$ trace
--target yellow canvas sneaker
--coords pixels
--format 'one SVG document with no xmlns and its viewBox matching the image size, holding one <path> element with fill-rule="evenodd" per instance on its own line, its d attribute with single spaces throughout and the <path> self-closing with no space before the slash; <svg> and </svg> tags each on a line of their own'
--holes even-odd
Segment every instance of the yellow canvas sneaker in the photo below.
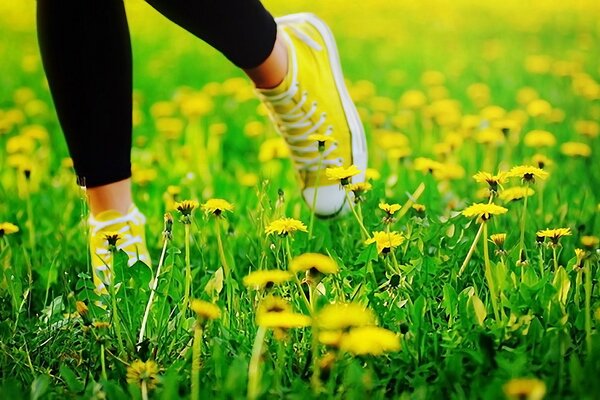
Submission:
<svg viewBox="0 0 600 400">
<path fill-rule="evenodd" d="M 94 283 L 98 292 L 105 292 L 105 286 L 111 278 L 108 266 L 111 265 L 111 254 L 106 236 L 106 234 L 118 234 L 120 238 L 116 243 L 116 247 L 125 251 L 129 258 L 129 267 L 139 260 L 148 265 L 152 263 L 147 249 L 145 237 L 145 226 L 146 218 L 133 204 L 125 215 L 111 209 L 100 213 L 94 217 L 90 215 L 88 222 L 90 230 L 89 242 L 92 268 L 93 272 Z"/>
<path fill-rule="evenodd" d="M 333 217 L 347 210 L 345 189 L 338 184 L 328 180 L 324 171 L 328 167 L 356 165 L 361 173 L 352 178 L 352 183 L 364 182 L 367 163 L 367 148 L 364 130 L 357 111 L 346 88 L 334 37 L 325 23 L 313 14 L 301 13 L 278 18 L 279 33 L 287 43 L 289 63 L 287 75 L 282 83 L 272 89 L 257 89 L 258 94 L 267 107 L 271 118 L 288 145 L 300 182 L 304 200 L 312 209 L 315 192 L 316 196 L 313 212 L 320 217 Z M 324 146 L 319 152 L 318 141 L 313 138 L 315 134 L 327 136 L 334 140 L 320 141 Z"/>
</svg>

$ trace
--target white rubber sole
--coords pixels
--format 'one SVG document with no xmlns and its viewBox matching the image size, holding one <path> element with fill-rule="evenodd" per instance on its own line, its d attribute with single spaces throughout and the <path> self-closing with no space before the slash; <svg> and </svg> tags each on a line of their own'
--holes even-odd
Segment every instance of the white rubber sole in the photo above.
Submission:
<svg viewBox="0 0 600 400">
<path fill-rule="evenodd" d="M 334 36 L 328 26 L 320 19 L 315 15 L 311 13 L 298 13 L 276 18 L 277 24 L 309 23 L 319 32 L 324 39 L 336 87 L 348 122 L 352 146 L 352 163 L 362 172 L 352 178 L 352 183 L 364 182 L 368 159 L 367 146 L 365 132 L 357 110 L 351 98 L 345 83 L 338 51 Z M 334 217 L 349 211 L 350 206 L 345 200 L 342 205 L 336 212 L 325 215 L 315 214 L 322 218 L 327 218 Z"/>
</svg>

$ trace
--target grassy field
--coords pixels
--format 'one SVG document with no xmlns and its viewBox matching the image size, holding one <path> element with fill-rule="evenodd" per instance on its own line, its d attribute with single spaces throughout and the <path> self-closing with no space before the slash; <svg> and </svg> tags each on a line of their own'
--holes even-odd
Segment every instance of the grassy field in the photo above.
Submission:
<svg viewBox="0 0 600 400">
<path fill-rule="evenodd" d="M 33 1 L 0 3 L 0 260 L 0 398 L 280 398 L 523 399 L 600 397 L 600 289 L 599 285 L 600 187 L 600 3 L 592 1 L 382 1 L 265 1 L 275 15 L 311 10 L 327 21 L 336 34 L 346 78 L 368 134 L 371 189 L 361 195 L 350 214 L 331 221 L 314 220 L 313 233 L 267 234 L 271 222 L 289 216 L 311 227 L 311 214 L 302 200 L 283 143 L 260 108 L 249 81 L 214 50 L 164 19 L 141 0 L 126 1 L 134 49 L 134 147 L 132 151 L 135 202 L 148 218 L 147 231 L 153 264 L 127 267 L 124 254 L 115 250 L 112 267 L 116 277 L 108 295 L 94 293 L 88 257 L 85 192 L 77 186 L 37 52 Z M 218 217 L 205 209 L 208 199 L 224 199 L 235 207 Z M 187 218 L 175 206 L 183 200 L 198 201 Z M 172 229 L 165 230 L 165 212 L 173 217 Z"/>
</svg>

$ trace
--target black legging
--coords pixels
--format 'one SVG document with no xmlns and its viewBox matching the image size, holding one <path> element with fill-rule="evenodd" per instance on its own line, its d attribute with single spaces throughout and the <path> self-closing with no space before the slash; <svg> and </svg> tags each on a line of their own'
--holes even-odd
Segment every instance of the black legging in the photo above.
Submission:
<svg viewBox="0 0 600 400">
<path fill-rule="evenodd" d="M 44 67 L 61 126 L 65 136 L 79 182 L 82 186 L 95 187 L 131 177 L 132 85 L 132 59 L 130 38 L 123 0 L 37 0 L 37 18 L 39 42 Z M 217 49 L 239 68 L 251 68 L 259 65 L 271 54 L 276 38 L 276 23 L 258 0 L 147 0 L 148 3 L 169 19 Z"/>
</svg>

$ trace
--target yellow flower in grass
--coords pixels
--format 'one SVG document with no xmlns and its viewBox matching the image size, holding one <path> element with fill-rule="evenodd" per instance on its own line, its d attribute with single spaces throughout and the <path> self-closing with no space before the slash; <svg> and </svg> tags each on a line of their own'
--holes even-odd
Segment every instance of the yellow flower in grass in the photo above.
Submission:
<svg viewBox="0 0 600 400">
<path fill-rule="evenodd" d="M 381 175 L 379 171 L 377 169 L 371 168 L 367 168 L 366 173 L 365 171 L 365 176 L 367 180 L 377 180 L 381 179 Z"/>
<path fill-rule="evenodd" d="M 331 136 L 329 136 L 322 134 L 310 134 L 307 139 L 310 141 L 316 141 L 318 146 L 318 150 L 321 152 L 325 150 L 325 145 L 328 143 L 336 142 L 335 141 Z"/>
<path fill-rule="evenodd" d="M 126 376 L 127 382 L 141 387 L 145 385 L 148 390 L 151 390 L 157 387 L 159 369 L 157 364 L 151 360 L 144 361 L 138 360 L 134 360 L 128 367 Z"/>
<path fill-rule="evenodd" d="M 567 142 L 562 144 L 560 148 L 562 153 L 567 156 L 572 157 L 582 157 L 586 158 L 591 156 L 592 150 L 590 146 L 585 143 L 575 142 Z"/>
<path fill-rule="evenodd" d="M 297 231 L 307 232 L 307 228 L 301 221 L 291 218 L 284 217 L 271 222 L 265 229 L 266 235 L 277 234 L 281 236 L 286 236 L 293 233 Z"/>
<path fill-rule="evenodd" d="M 600 239 L 596 236 L 589 235 L 581 237 L 581 243 L 584 247 L 589 248 L 593 248 L 598 247 L 599 243 L 600 245 Z"/>
<path fill-rule="evenodd" d="M 284 299 L 280 297 L 269 295 L 263 299 L 260 303 L 258 307 L 257 314 L 269 313 L 288 312 L 292 311 L 290 304 Z"/>
<path fill-rule="evenodd" d="M 513 167 L 508 173 L 508 177 L 519 177 L 525 182 L 535 183 L 535 179 L 546 180 L 549 175 L 549 173 L 539 168 L 533 166 L 524 165 Z"/>
<path fill-rule="evenodd" d="M 466 217 L 475 217 L 479 218 L 483 221 L 486 221 L 490 219 L 492 215 L 498 215 L 506 213 L 509 210 L 503 207 L 494 204 L 482 203 L 475 203 L 461 212 Z"/>
<path fill-rule="evenodd" d="M 229 212 L 233 211 L 234 207 L 233 205 L 224 199 L 214 198 L 215 199 L 210 199 L 204 203 L 201 207 L 207 214 L 210 213 L 216 216 L 221 216 L 224 211 L 228 211 Z"/>
<path fill-rule="evenodd" d="M 340 348 L 344 351 L 356 355 L 381 355 L 388 352 L 400 351 L 400 339 L 398 335 L 386 329 L 373 326 L 366 326 L 353 329 L 342 337 L 340 344 Z"/>
<path fill-rule="evenodd" d="M 379 209 L 383 210 L 390 217 L 402 208 L 402 206 L 396 203 L 392 204 L 388 204 L 388 203 L 383 202 L 378 205 Z"/>
<path fill-rule="evenodd" d="M 544 130 L 532 130 L 525 135 L 524 140 L 524 144 L 528 147 L 536 148 L 547 147 L 553 147 L 556 143 L 556 139 L 554 135 L 548 131 Z"/>
<path fill-rule="evenodd" d="M 8 222 L 2 222 L 4 223 L 0 223 L 0 238 L 4 236 L 4 235 L 8 235 L 13 234 L 19 231 L 19 230 L 18 226 Z"/>
<path fill-rule="evenodd" d="M 338 272 L 339 268 L 336 262 L 331 258 L 325 255 L 317 253 L 305 253 L 294 258 L 291 262 L 289 268 L 293 273 L 304 272 L 318 272 L 322 274 L 334 274 Z"/>
<path fill-rule="evenodd" d="M 557 228 L 555 229 L 549 229 L 541 230 L 536 233 L 536 236 L 540 238 L 547 238 L 551 241 L 552 245 L 558 245 L 559 238 L 566 236 L 571 236 L 572 234 L 570 228 Z"/>
<path fill-rule="evenodd" d="M 356 183 L 350 184 L 346 186 L 346 190 L 353 192 L 355 199 L 360 201 L 362 199 L 362 195 L 371 190 L 372 190 L 372 186 L 370 183 L 366 182 L 360 182 Z"/>
<path fill-rule="evenodd" d="M 243 283 L 246 287 L 256 289 L 260 289 L 269 288 L 274 285 L 283 283 L 289 281 L 293 276 L 290 272 L 281 270 L 262 270 L 252 272 L 243 278 Z"/>
<path fill-rule="evenodd" d="M 497 146 L 502 145 L 505 141 L 504 135 L 500 129 L 492 128 L 486 128 L 475 133 L 475 138 L 476 142 L 484 145 Z"/>
<path fill-rule="evenodd" d="M 357 175 L 361 172 L 355 165 L 351 165 L 351 166 L 347 168 L 343 167 L 337 167 L 327 168 L 325 172 L 328 179 L 332 181 L 339 181 L 342 186 L 344 186 L 350 183 L 349 179 L 353 176 Z"/>
<path fill-rule="evenodd" d="M 428 158 L 422 157 L 417 157 L 414 162 L 413 167 L 416 171 L 432 173 L 443 168 L 443 164 L 437 161 Z"/>
<path fill-rule="evenodd" d="M 386 254 L 395 248 L 399 246 L 405 241 L 405 237 L 401 234 L 397 232 L 393 231 L 389 232 L 381 231 L 373 232 L 373 237 L 365 241 L 365 244 L 369 244 L 376 243 L 378 254 Z"/>
<path fill-rule="evenodd" d="M 503 391 L 508 399 L 521 400 L 542 400 L 546 393 L 546 386 L 543 381 L 533 378 L 514 378 L 503 385 Z"/>
<path fill-rule="evenodd" d="M 318 338 L 320 343 L 326 346 L 338 348 L 345 333 L 341 331 L 321 331 Z"/>
<path fill-rule="evenodd" d="M 542 154 L 535 154 L 531 159 L 532 163 L 538 167 L 538 168 L 543 169 L 548 166 L 552 165 L 552 160 Z"/>
<path fill-rule="evenodd" d="M 318 314 L 315 322 L 320 329 L 327 330 L 346 330 L 353 327 L 375 325 L 376 321 L 374 313 L 369 309 L 360 304 L 354 303 L 335 303 L 326 305 Z"/>
<path fill-rule="evenodd" d="M 499 198 L 505 202 L 517 201 L 527 196 L 527 197 L 531 196 L 536 192 L 532 188 L 526 187 L 522 187 L 514 187 L 505 189 L 500 193 Z"/>
<path fill-rule="evenodd" d="M 192 299 L 189 306 L 192 311 L 196 314 L 199 319 L 203 321 L 207 320 L 218 319 L 221 314 L 220 308 L 215 304 L 197 299 Z"/>
<path fill-rule="evenodd" d="M 506 233 L 500 233 L 498 234 L 492 234 L 490 237 L 490 241 L 495 244 L 494 245 L 500 249 L 503 249 L 506 238 Z"/>
<path fill-rule="evenodd" d="M 279 312 L 265 312 L 257 315 L 256 320 L 257 325 L 266 328 L 274 329 L 278 328 L 281 329 L 302 328 L 311 325 L 311 318 L 305 315 L 288 311 L 283 311 Z"/>
<path fill-rule="evenodd" d="M 417 216 L 419 217 L 423 217 L 425 215 L 426 207 L 425 205 L 417 203 L 414 203 L 411 207 L 412 212 Z"/>
<path fill-rule="evenodd" d="M 485 172 L 479 172 L 473 176 L 474 180 L 479 183 L 487 183 L 491 191 L 496 192 L 498 191 L 498 187 L 502 185 L 502 183 L 506 182 L 507 178 L 507 174 L 505 172 L 501 172 L 496 175 L 492 175 L 491 173 Z"/>
<path fill-rule="evenodd" d="M 197 201 L 193 200 L 185 200 L 180 202 L 176 203 L 176 209 L 185 217 L 189 217 L 192 213 L 194 209 L 198 208 L 199 204 Z"/>
<path fill-rule="evenodd" d="M 591 138 L 597 138 L 600 133 L 600 125 L 598 122 L 590 120 L 579 120 L 575 122 L 575 131 L 579 134 Z"/>
</svg>

